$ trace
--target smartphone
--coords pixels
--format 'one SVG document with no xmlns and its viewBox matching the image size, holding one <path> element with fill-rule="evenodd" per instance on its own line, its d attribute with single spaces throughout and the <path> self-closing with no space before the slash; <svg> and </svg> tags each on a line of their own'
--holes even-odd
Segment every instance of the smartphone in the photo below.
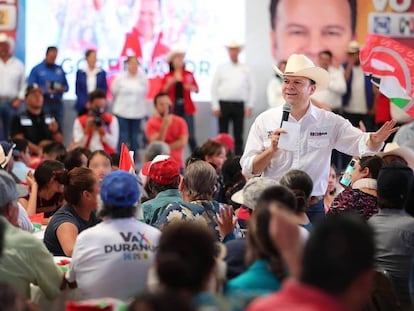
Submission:
<svg viewBox="0 0 414 311">
<path fill-rule="evenodd" d="M 355 165 L 357 162 L 357 160 L 353 159 L 352 159 L 347 166 L 344 173 L 339 182 L 342 185 L 345 187 L 350 187 L 352 180 L 352 173 L 353 173 L 355 169 Z"/>
</svg>

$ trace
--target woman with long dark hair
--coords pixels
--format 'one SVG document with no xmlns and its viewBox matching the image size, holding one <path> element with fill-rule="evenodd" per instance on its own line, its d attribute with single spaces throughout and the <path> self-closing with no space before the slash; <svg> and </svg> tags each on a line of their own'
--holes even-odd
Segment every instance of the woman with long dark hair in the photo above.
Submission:
<svg viewBox="0 0 414 311">
<path fill-rule="evenodd" d="M 27 175 L 27 181 L 30 188 L 30 194 L 28 198 L 23 198 L 19 200 L 23 207 L 26 209 L 29 216 L 38 213 L 44 213 L 44 217 L 47 218 L 51 217 L 63 204 L 63 188 L 64 190 L 63 182 L 66 171 L 63 163 L 56 160 L 46 160 L 39 165 L 34 174 L 30 172 Z"/>
<path fill-rule="evenodd" d="M 97 206 L 100 187 L 100 183 L 96 174 L 90 169 L 81 167 L 77 167 L 72 170 L 62 178 L 64 185 L 64 197 L 67 203 L 57 212 L 53 216 L 46 229 L 44 237 L 44 242 L 51 253 L 55 256 L 66 256 L 71 257 L 75 242 L 78 234 L 82 231 L 97 224 L 98 220 L 94 212 Z"/>
</svg>

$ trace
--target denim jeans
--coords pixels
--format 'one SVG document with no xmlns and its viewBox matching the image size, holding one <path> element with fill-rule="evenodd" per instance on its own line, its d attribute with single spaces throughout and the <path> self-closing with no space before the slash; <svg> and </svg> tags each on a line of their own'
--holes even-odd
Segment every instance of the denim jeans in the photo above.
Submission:
<svg viewBox="0 0 414 311">
<path fill-rule="evenodd" d="M 120 150 L 121 144 L 124 142 L 128 147 L 130 151 L 135 151 L 139 148 L 138 141 L 139 136 L 141 133 L 141 123 L 142 119 L 129 119 L 117 116 L 118 121 L 119 125 L 119 131 L 118 150 Z"/>
<path fill-rule="evenodd" d="M 53 102 L 45 102 L 43 106 L 43 110 L 44 114 L 49 114 L 55 118 L 58 123 L 61 130 L 65 129 L 64 128 L 64 106 L 63 101 L 55 101 Z"/>
<path fill-rule="evenodd" d="M 194 115 L 184 114 L 184 118 L 186 122 L 188 127 L 189 137 L 189 144 L 191 151 L 195 151 L 193 150 L 197 147 L 197 143 L 195 137 L 194 119 Z"/>
<path fill-rule="evenodd" d="M 324 202 L 325 201 L 321 200 L 316 203 L 317 204 L 310 205 L 306 213 L 311 223 L 313 224 L 319 220 L 323 219 L 325 216 Z"/>
</svg>

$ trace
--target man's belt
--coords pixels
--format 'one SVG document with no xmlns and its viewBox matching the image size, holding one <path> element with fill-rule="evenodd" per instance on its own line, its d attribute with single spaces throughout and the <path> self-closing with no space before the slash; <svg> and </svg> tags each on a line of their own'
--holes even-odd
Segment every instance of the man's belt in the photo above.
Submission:
<svg viewBox="0 0 414 311">
<path fill-rule="evenodd" d="M 244 101 L 237 101 L 223 100 L 219 100 L 219 103 L 228 104 L 244 104 Z"/>
</svg>

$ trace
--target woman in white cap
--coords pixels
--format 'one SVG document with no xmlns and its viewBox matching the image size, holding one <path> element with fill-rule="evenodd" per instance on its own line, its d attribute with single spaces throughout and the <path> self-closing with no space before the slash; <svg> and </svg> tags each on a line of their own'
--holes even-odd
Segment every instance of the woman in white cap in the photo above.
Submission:
<svg viewBox="0 0 414 311">
<path fill-rule="evenodd" d="M 168 93 L 173 103 L 173 113 L 184 118 L 187 124 L 189 132 L 189 142 L 191 150 L 194 150 L 197 145 L 195 138 L 194 116 L 196 109 L 191 97 L 191 92 L 198 92 L 199 88 L 193 74 L 185 69 L 184 57 L 186 53 L 182 50 L 173 50 L 168 54 L 167 59 L 171 71 L 164 76 L 162 91 Z"/>
</svg>

